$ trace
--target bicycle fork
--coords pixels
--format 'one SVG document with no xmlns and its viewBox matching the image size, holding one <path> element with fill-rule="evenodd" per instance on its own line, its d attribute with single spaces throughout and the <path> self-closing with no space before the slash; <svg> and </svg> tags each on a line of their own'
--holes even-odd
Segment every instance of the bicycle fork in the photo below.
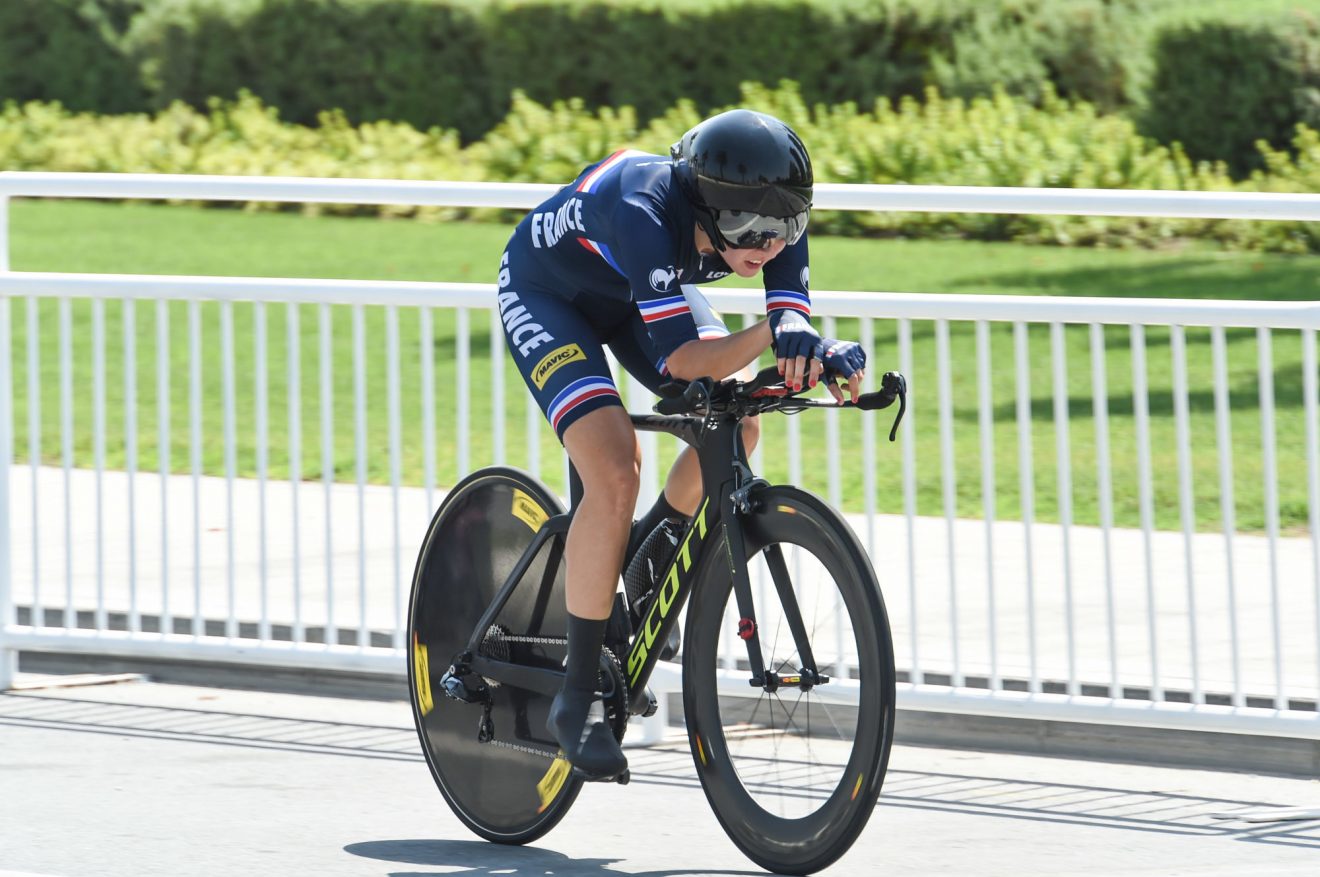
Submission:
<svg viewBox="0 0 1320 877">
<path fill-rule="evenodd" d="M 781 675 L 776 668 L 765 667 L 747 562 L 732 562 L 732 585 L 739 614 L 738 636 L 746 643 L 750 673 L 749 686 L 773 693 L 783 686 L 796 687 L 805 692 L 820 684 L 827 684 L 831 678 L 818 671 L 810 642 L 780 545 L 772 543 L 760 551 L 769 569 L 779 602 L 794 642 L 800 665 L 794 674 Z M 759 488 L 768 487 L 768 482 L 754 478 L 745 485 L 731 492 L 723 503 L 726 543 L 731 558 L 746 558 L 745 542 L 739 517 L 753 513 L 760 505 L 754 495 Z"/>
</svg>

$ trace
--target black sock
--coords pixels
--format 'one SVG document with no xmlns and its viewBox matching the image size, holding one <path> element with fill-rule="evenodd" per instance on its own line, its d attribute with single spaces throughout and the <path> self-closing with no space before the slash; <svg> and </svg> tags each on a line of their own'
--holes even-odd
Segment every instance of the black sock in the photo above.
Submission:
<svg viewBox="0 0 1320 877">
<path fill-rule="evenodd" d="M 568 652 L 563 689 L 554 700 L 547 718 L 547 726 L 573 765 L 590 779 L 614 778 L 627 768 L 627 761 L 606 722 L 604 710 L 597 701 L 596 693 L 599 687 L 599 662 L 606 621 L 581 618 L 570 613 L 568 617 Z"/>
<path fill-rule="evenodd" d="M 564 688 L 568 690 L 594 692 L 599 689 L 599 661 L 607 621 L 582 618 L 570 613 L 568 617 L 568 649 Z"/>
<path fill-rule="evenodd" d="M 628 552 L 629 556 L 664 519 L 677 519 L 686 522 L 689 517 L 671 506 L 662 490 L 653 506 L 634 524 Z"/>
</svg>

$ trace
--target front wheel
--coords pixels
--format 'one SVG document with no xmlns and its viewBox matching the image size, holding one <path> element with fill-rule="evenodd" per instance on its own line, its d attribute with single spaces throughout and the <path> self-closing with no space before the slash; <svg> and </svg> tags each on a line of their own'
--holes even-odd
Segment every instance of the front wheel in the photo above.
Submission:
<svg viewBox="0 0 1320 877">
<path fill-rule="evenodd" d="M 746 645 L 738 638 L 740 619 L 726 563 L 717 558 L 706 564 L 693 592 L 684 647 L 683 694 L 689 739 L 702 787 L 720 823 L 737 846 L 758 865 L 779 873 L 808 874 L 830 865 L 849 849 L 872 814 L 883 782 L 892 741 L 895 710 L 895 677 L 892 642 L 884 603 L 870 562 L 845 520 L 818 498 L 796 488 L 772 487 L 758 495 L 760 510 L 741 518 L 764 667 L 786 682 L 773 690 L 750 685 Z M 803 686 L 804 670 L 814 670 L 829 680 Z M 800 609 L 801 625 L 795 623 L 788 603 Z M 791 601 L 780 600 L 781 588 L 792 595 Z"/>
</svg>

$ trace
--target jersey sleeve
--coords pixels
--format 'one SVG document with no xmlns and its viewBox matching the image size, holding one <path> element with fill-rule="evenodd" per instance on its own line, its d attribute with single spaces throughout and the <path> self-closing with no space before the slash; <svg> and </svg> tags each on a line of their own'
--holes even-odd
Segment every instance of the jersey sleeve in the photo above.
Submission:
<svg viewBox="0 0 1320 877">
<path fill-rule="evenodd" d="M 808 235 L 804 234 L 796 243 L 786 248 L 763 269 L 767 315 L 776 310 L 791 309 L 810 317 L 811 309 L 809 290 Z"/>
<path fill-rule="evenodd" d="M 678 249 L 673 230 L 660 212 L 627 200 L 615 213 L 616 242 L 614 248 L 617 264 L 629 283 L 635 303 L 653 343 L 661 357 L 666 358 L 682 344 L 699 338 L 696 322 L 681 288 L 677 258 Z"/>
</svg>

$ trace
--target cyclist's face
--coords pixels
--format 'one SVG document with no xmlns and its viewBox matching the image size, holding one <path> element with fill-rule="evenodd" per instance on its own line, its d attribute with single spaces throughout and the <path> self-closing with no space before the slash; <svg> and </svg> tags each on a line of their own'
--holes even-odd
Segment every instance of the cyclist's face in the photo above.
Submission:
<svg viewBox="0 0 1320 877">
<path fill-rule="evenodd" d="M 739 276 L 747 278 L 753 277 L 760 271 L 763 266 L 782 252 L 787 245 L 783 239 L 774 239 L 768 242 L 768 247 L 764 249 L 743 249 L 727 248 L 720 254 L 731 270 Z"/>
</svg>

